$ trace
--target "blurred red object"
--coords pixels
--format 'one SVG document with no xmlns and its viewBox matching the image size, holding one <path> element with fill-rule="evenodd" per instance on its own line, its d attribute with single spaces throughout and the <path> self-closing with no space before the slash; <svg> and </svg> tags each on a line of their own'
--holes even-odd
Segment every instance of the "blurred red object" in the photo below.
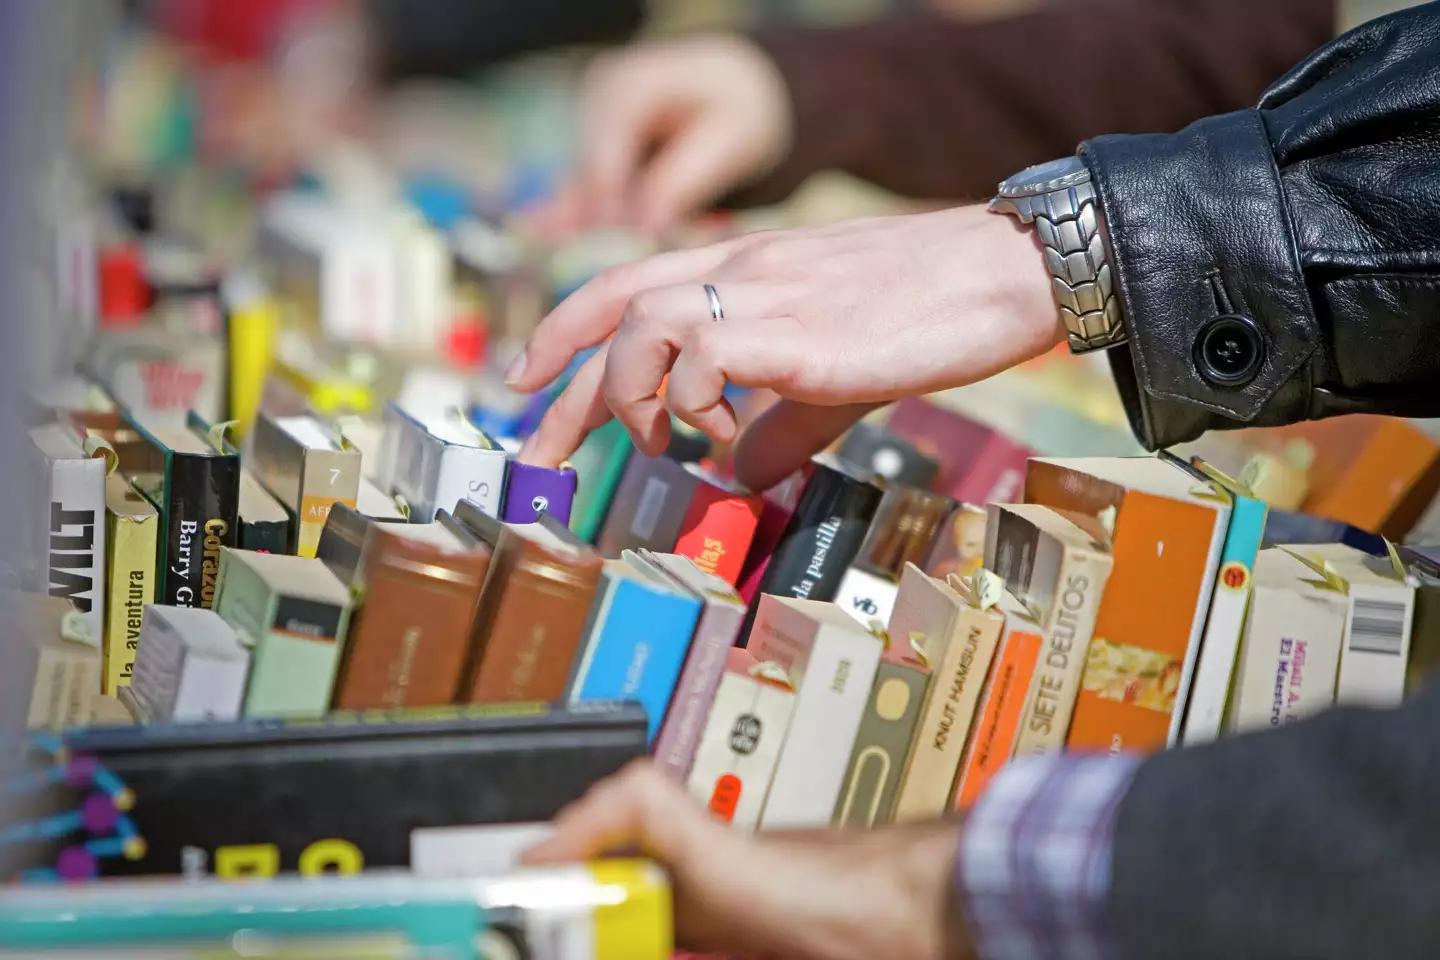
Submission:
<svg viewBox="0 0 1440 960">
<path fill-rule="evenodd" d="M 150 307 L 151 291 L 145 276 L 144 258 L 140 250 L 132 244 L 119 244 L 103 249 L 98 255 L 98 308 L 102 324 L 106 326 L 128 326 L 138 322 Z"/>
<path fill-rule="evenodd" d="M 157 26 L 176 40 L 189 45 L 204 56 L 220 60 L 262 60 L 274 51 L 275 46 L 297 21 L 320 15 L 351 0 L 163 0 L 158 5 Z"/>
</svg>

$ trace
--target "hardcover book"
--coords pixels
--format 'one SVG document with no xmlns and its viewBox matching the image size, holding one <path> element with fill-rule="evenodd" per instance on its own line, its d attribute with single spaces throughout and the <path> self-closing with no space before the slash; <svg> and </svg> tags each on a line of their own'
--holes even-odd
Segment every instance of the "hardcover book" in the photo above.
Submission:
<svg viewBox="0 0 1440 960">
<path fill-rule="evenodd" d="M 455 519 L 494 551 L 476 615 L 475 639 L 459 693 L 470 702 L 557 701 L 566 698 L 572 666 L 577 657 L 600 582 L 601 558 L 548 514 L 535 523 L 519 525 L 504 524 L 482 511 L 473 501 L 463 500 L 457 506 Z"/>
<path fill-rule="evenodd" d="M 686 782 L 690 792 L 705 804 L 717 819 L 745 830 L 757 829 L 794 710 L 796 695 L 791 685 L 770 679 L 750 652 L 734 647 L 727 653 L 725 670 L 719 682 Z"/>
<path fill-rule="evenodd" d="M 893 637 L 881 659 L 854 745 L 833 820 L 839 826 L 865 828 L 890 822 L 901 778 L 931 680 L 931 669 L 921 646 L 917 651 L 908 638 L 897 642 Z"/>
<path fill-rule="evenodd" d="M 265 553 L 287 553 L 292 537 L 292 523 L 290 515 L 282 504 L 264 488 L 249 471 L 242 469 L 238 497 L 238 511 L 240 527 L 239 545 L 241 549 Z"/>
<path fill-rule="evenodd" d="M 129 683 L 140 636 L 144 608 L 154 602 L 158 543 L 159 516 L 153 505 L 117 473 L 106 477 L 106 524 L 109 558 L 107 577 L 107 620 L 104 638 L 104 694 L 113 696 L 120 687 Z"/>
<path fill-rule="evenodd" d="M 1280 548 L 1269 548 L 1259 552 L 1255 565 L 1251 607 L 1241 645 L 1240 662 L 1224 728 L 1229 732 L 1265 729 L 1289 724 L 1334 705 L 1337 673 L 1349 609 L 1345 595 L 1319 580 L 1302 562 Z"/>
<path fill-rule="evenodd" d="M 982 693 L 972 736 L 956 785 L 954 807 L 959 812 L 968 811 L 981 796 L 989 782 L 1013 757 L 1030 687 L 1044 647 L 1043 623 L 1007 590 L 997 605 L 1006 619 L 993 669 Z"/>
<path fill-rule="evenodd" d="M 631 458 L 598 541 L 600 550 L 608 557 L 618 556 L 625 550 L 647 549 L 659 553 L 674 553 L 694 561 L 701 568 L 733 585 L 737 582 L 761 512 L 761 498 L 737 489 L 703 471 L 698 465 L 680 463 L 668 457 L 637 456 Z"/>
<path fill-rule="evenodd" d="M 583 542 L 592 543 L 597 541 L 614 496 L 634 449 L 633 444 L 623 424 L 617 420 L 612 420 L 588 435 L 571 459 L 577 474 L 578 486 L 572 508 L 570 528 Z"/>
<path fill-rule="evenodd" d="M 238 537 L 238 503 L 241 468 L 238 453 L 220 437 L 206 437 L 192 427 L 176 427 L 130 419 L 135 429 L 148 443 L 147 461 L 142 464 L 121 463 L 135 486 L 154 503 L 160 514 L 161 543 L 157 556 L 158 575 L 156 601 L 165 605 L 209 608 L 213 606 L 220 551 L 235 544 Z"/>
<path fill-rule="evenodd" d="M 337 504 L 331 509 L 317 546 L 316 556 L 344 585 L 351 586 L 356 583 L 366 537 L 371 527 L 383 522 L 403 523 L 403 521 L 380 521 L 344 504 Z"/>
<path fill-rule="evenodd" d="M 1252 593 L 1254 566 L 1271 513 L 1266 503 L 1220 483 L 1218 477 L 1214 480 L 1231 497 L 1231 514 L 1199 654 L 1191 683 L 1181 742 L 1187 745 L 1212 741 L 1219 736 L 1223 726 Z M 1209 465 L 1197 460 L 1195 467 L 1203 472 Z"/>
<path fill-rule="evenodd" d="M 940 465 L 937 459 L 925 455 L 903 437 L 880 424 L 861 421 L 849 430 L 836 449 L 836 458 L 843 462 L 853 464 L 863 473 L 869 473 L 882 478 L 888 483 L 929 490 L 939 472 Z"/>
<path fill-rule="evenodd" d="M 703 604 L 692 642 L 654 748 L 654 755 L 660 768 L 683 780 L 689 773 L 716 690 L 744 618 L 745 605 L 726 581 L 702 570 L 687 558 L 671 554 L 654 554 L 642 550 L 641 557 L 701 600 Z"/>
<path fill-rule="evenodd" d="M 440 509 L 454 511 L 461 500 L 471 500 L 487 515 L 498 518 L 501 512 L 508 455 L 494 440 L 457 415 L 425 422 L 392 403 L 386 409 L 385 459 L 396 466 L 389 491 L 403 498 L 408 505 L 412 522 L 431 522 Z"/>
<path fill-rule="evenodd" d="M 1151 751 L 1178 742 L 1188 688 L 1209 608 L 1229 520 L 1230 504 L 1216 488 L 1170 463 L 1153 457 L 1032 460 L 1026 480 L 1025 501 L 1093 518 L 1113 517 L 1112 570 L 1101 602 L 1067 742 L 1071 750 Z"/>
<path fill-rule="evenodd" d="M 833 601 L 846 570 L 856 557 L 884 494 L 866 478 L 848 472 L 834 459 L 822 454 L 812 461 L 810 476 L 773 552 L 756 592 L 759 597 L 767 594 L 805 600 Z M 753 621 L 758 607 L 752 602 L 749 617 Z M 749 635 L 748 623 L 741 636 Z"/>
<path fill-rule="evenodd" d="M 883 625 L 889 623 L 898 591 L 900 577 L 907 564 L 920 562 L 928 553 L 949 515 L 958 505 L 947 497 L 912 488 L 892 486 L 886 490 L 858 555 L 841 580 L 835 602 L 864 625 L 877 620 Z"/>
<path fill-rule="evenodd" d="M 1050 508 L 1031 504 L 991 505 L 985 567 L 1005 579 L 1012 594 L 1025 597 L 1038 607 L 1044 627 L 1044 645 L 1025 702 L 1015 746 L 1016 755 L 1059 752 L 1065 744 L 1098 614 L 1113 562 L 1102 541 L 1105 532 L 1087 518 L 1065 516 Z"/>
<path fill-rule="evenodd" d="M 29 753 L 41 816 L 67 818 L 68 831 L 30 831 L 31 840 L 12 847 L 25 868 L 17 880 L 76 881 L 118 875 L 237 879 L 410 868 L 412 840 L 419 831 L 437 828 L 546 821 L 600 780 L 646 753 L 645 719 L 634 705 L 592 703 L 566 711 L 529 703 L 391 712 L 338 713 L 317 721 L 251 720 L 235 723 L 175 724 L 91 729 L 34 741 Z M 102 820 L 85 820 L 74 813 L 94 806 L 112 813 Z"/>
<path fill-rule="evenodd" d="M 14 648 L 18 656 L 5 667 L 30 682 L 15 688 L 28 691 L 28 700 L 16 705 L 24 708 L 19 717 L 25 728 L 58 731 L 91 722 L 96 702 L 101 695 L 102 657 L 100 647 L 75 631 L 69 621 L 76 611 L 69 600 L 59 597 L 44 597 L 26 593 L 11 593 L 5 598 L 18 623 L 20 643 Z M 14 719 L 7 710 L 4 720 Z"/>
<path fill-rule="evenodd" d="M 67 599 L 84 615 L 87 627 L 97 644 L 104 635 L 106 592 L 105 577 L 107 556 L 105 498 L 107 461 L 98 448 L 91 457 L 74 432 L 56 422 L 30 429 L 29 461 L 35 489 L 46 491 L 45 508 L 35 511 L 26 525 L 29 543 L 25 560 L 29 589 Z"/>
<path fill-rule="evenodd" d="M 643 563 L 637 555 L 627 552 L 622 559 L 605 561 L 595 596 L 594 609 L 569 685 L 567 698 L 572 704 L 593 700 L 636 700 L 645 708 L 652 742 L 666 716 L 682 668 L 688 656 L 702 605 L 701 598 Z"/>
<path fill-rule="evenodd" d="M 439 706 L 455 702 L 472 642 L 480 593 L 491 562 L 491 548 L 464 532 L 458 525 L 438 522 L 431 524 L 371 524 L 366 531 L 362 560 L 353 585 L 361 600 L 352 622 L 334 699 L 335 709 L 388 709 Z M 333 513 L 326 535 L 337 516 Z"/>
<path fill-rule="evenodd" d="M 936 819 L 949 811 L 964 755 L 990 669 L 1000 642 L 1005 615 L 995 607 L 984 608 L 966 584 L 953 577 L 948 584 L 930 577 L 911 565 L 902 576 L 899 598 L 888 629 L 893 643 L 919 643 L 932 665 L 933 678 L 924 700 L 895 801 L 893 820 L 899 822 Z"/>
<path fill-rule="evenodd" d="M 150 606 L 145 612 L 140 647 L 135 663 L 133 682 L 120 695 L 141 723 L 233 721 L 240 718 L 251 656 L 232 627 L 212 610 Z"/>
<path fill-rule="evenodd" d="M 289 551 L 301 557 L 314 557 L 326 519 L 335 504 L 356 507 L 361 473 L 361 456 L 358 450 L 345 448 L 322 422 L 313 416 L 271 417 L 263 413 L 256 420 L 252 435 L 251 461 L 259 479 L 296 519 Z"/>
<path fill-rule="evenodd" d="M 506 523 L 533 523 L 541 512 L 548 513 L 566 526 L 570 523 L 572 505 L 577 488 L 577 475 L 573 467 L 567 465 L 557 468 L 530 465 L 511 460 L 507 465 L 504 502 L 500 517 Z"/>
<path fill-rule="evenodd" d="M 351 593 L 318 559 L 226 549 L 222 550 L 215 609 L 252 651 L 252 665 L 244 708 L 245 717 L 317 717 L 323 715 L 329 707 L 351 613 Z"/>
<path fill-rule="evenodd" d="M 1302 545 L 1288 549 L 1312 562 L 1318 561 L 1325 575 L 1323 579 L 1335 589 L 1343 589 L 1347 599 L 1345 642 L 1340 655 L 1335 694 L 1337 704 L 1385 708 L 1398 705 L 1404 696 L 1415 604 L 1415 591 L 1402 566 L 1398 570 L 1389 557 L 1378 558 L 1347 544 Z"/>
<path fill-rule="evenodd" d="M 761 827 L 768 830 L 825 826 L 831 822 L 885 643 L 833 604 L 766 595 L 762 597 L 748 648 L 757 660 L 777 665 L 797 691 L 797 700 L 790 727 L 762 814 Z"/>
</svg>

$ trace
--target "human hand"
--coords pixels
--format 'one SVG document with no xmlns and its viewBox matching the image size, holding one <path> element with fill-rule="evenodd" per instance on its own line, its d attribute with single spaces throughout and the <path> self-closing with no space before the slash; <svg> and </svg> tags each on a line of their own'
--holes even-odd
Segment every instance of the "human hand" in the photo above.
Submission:
<svg viewBox="0 0 1440 960">
<path fill-rule="evenodd" d="M 578 171 L 553 202 L 533 213 L 530 223 L 544 234 L 563 234 L 598 225 L 625 225 L 658 234 L 779 162 L 790 145 L 791 127 L 789 98 L 782 78 L 765 54 L 750 41 L 734 36 L 712 36 L 634 46 L 597 58 L 584 83 L 582 110 L 583 128 Z"/>
<path fill-rule="evenodd" d="M 937 823 L 863 831 L 822 830 L 751 836 L 720 824 L 678 784 L 645 760 L 598 784 L 557 816 L 553 835 L 521 857 L 529 865 L 549 865 L 590 860 L 610 851 L 637 847 L 668 870 L 674 889 L 677 942 L 685 949 L 814 960 L 870 960 L 875 957 L 946 960 L 973 956 L 952 888 L 958 837 L 954 824 Z"/>
<path fill-rule="evenodd" d="M 606 271 L 569 298 L 544 319 L 506 377 L 515 389 L 530 392 L 557 377 L 577 351 L 610 340 L 577 373 L 518 455 L 527 462 L 554 466 L 572 454 L 587 433 L 616 415 L 642 451 L 653 456 L 664 450 L 669 437 L 669 411 L 723 445 L 734 439 L 735 415 L 721 394 L 726 384 L 771 389 L 783 398 L 748 427 L 735 446 L 735 475 L 751 489 L 765 489 L 800 467 L 872 408 L 902 396 L 927 393 L 980 380 L 1046 351 L 1064 338 L 1040 248 L 1031 231 L 979 207 L 861 220 L 789 231 L 753 234 L 708 247 L 671 252 Z M 714 321 L 703 288 L 715 286 L 725 319 Z"/>
</svg>

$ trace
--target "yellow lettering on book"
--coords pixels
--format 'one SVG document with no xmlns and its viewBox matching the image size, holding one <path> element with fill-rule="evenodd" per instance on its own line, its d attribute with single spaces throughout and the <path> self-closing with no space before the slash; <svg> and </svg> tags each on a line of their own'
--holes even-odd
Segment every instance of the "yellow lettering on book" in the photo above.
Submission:
<svg viewBox="0 0 1440 960">
<path fill-rule="evenodd" d="M 272 844 L 255 844 L 251 845 L 223 846 L 216 849 L 214 857 L 214 868 L 216 877 L 222 879 L 270 878 L 279 873 L 280 858 L 278 847 Z"/>
<path fill-rule="evenodd" d="M 298 872 L 304 876 L 317 876 L 329 873 L 347 875 L 360 873 L 363 869 L 364 861 L 363 855 L 355 845 L 342 839 L 326 839 L 313 842 L 302 851 L 298 864 Z"/>
</svg>

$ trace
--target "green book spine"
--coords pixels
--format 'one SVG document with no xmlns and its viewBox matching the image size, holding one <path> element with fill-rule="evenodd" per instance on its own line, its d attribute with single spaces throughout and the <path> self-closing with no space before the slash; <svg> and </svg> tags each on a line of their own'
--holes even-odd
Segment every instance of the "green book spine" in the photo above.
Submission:
<svg viewBox="0 0 1440 960">
<path fill-rule="evenodd" d="M 634 448 L 627 432 L 619 421 L 614 420 L 589 434 L 571 461 L 577 472 L 579 484 L 572 507 L 570 529 L 584 542 L 594 544 L 599 535 L 614 496 Z"/>
</svg>

